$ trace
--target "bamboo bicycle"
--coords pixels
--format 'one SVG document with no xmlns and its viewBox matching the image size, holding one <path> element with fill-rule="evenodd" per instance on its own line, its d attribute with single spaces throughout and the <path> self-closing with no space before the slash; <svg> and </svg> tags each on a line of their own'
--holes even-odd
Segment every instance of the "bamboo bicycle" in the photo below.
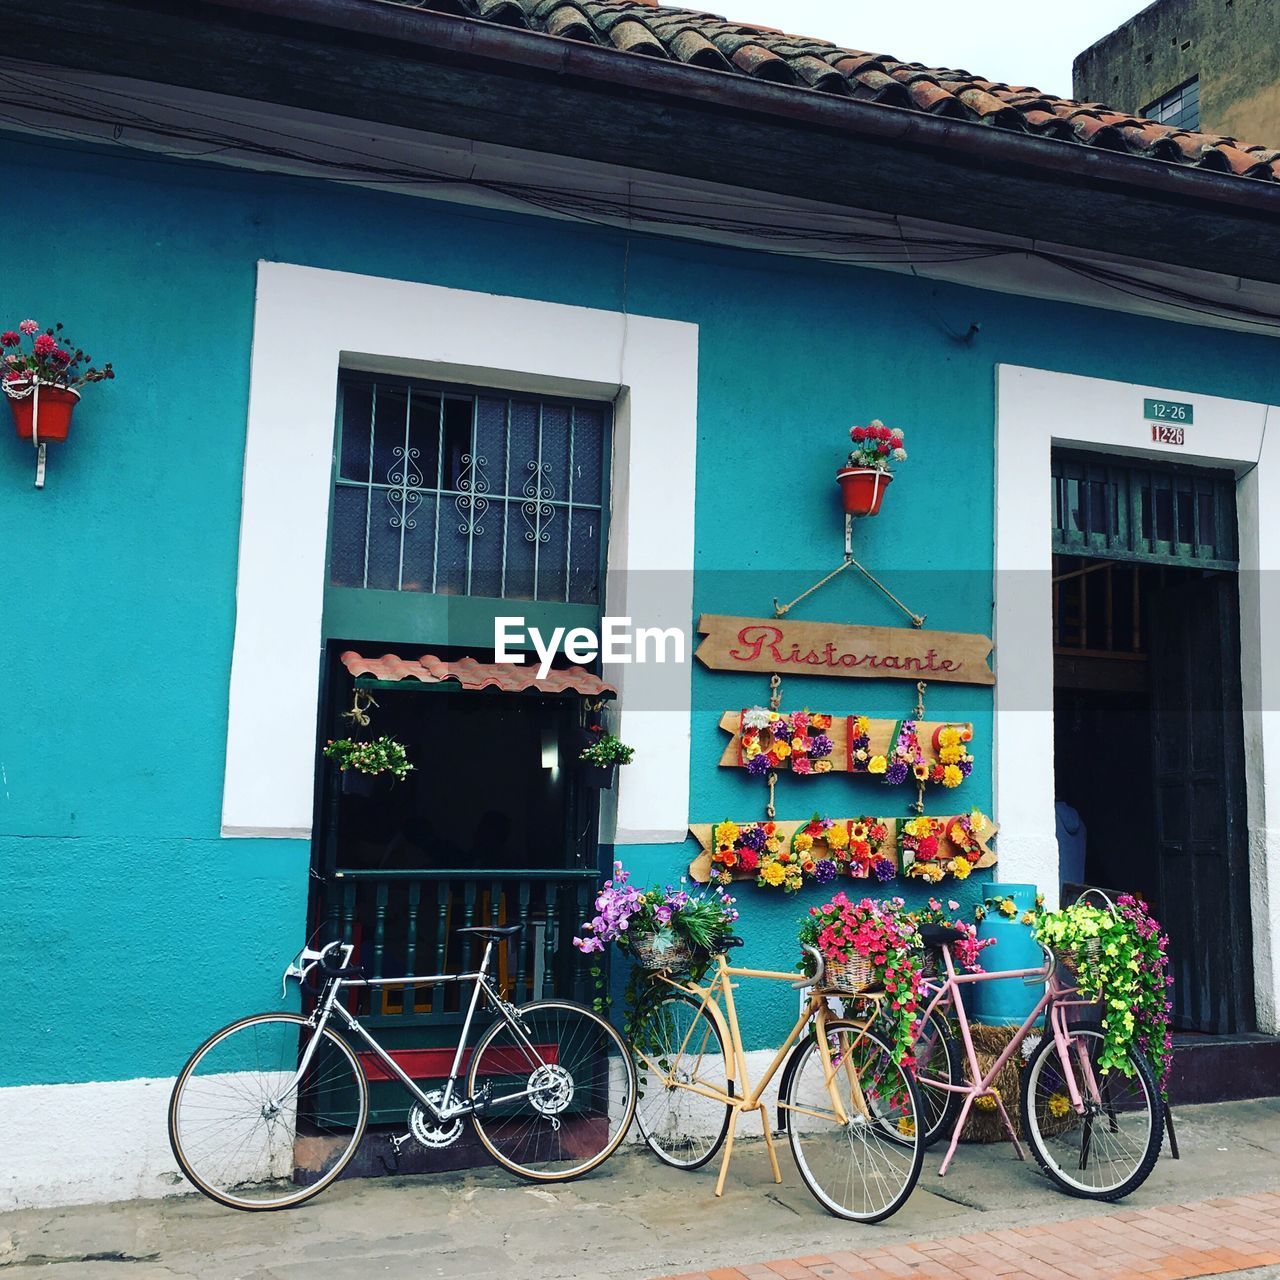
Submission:
<svg viewBox="0 0 1280 1280">
<path fill-rule="evenodd" d="M 944 926 L 924 925 L 921 932 L 925 945 L 939 951 L 945 969 L 936 979 L 925 981 L 924 1008 L 914 1050 L 922 1103 L 924 1145 L 930 1146 L 951 1131 L 951 1142 L 938 1174 L 944 1176 L 954 1155 L 967 1113 L 979 1098 L 992 1098 L 1018 1159 L 1026 1158 L 994 1083 L 1004 1065 L 1016 1053 L 1044 1014 L 1046 1030 L 1028 1056 L 1019 1087 L 1022 1130 L 1039 1164 L 1059 1187 L 1077 1197 L 1108 1201 L 1124 1197 L 1143 1183 L 1157 1160 L 1162 1142 L 1163 1106 L 1152 1067 L 1136 1046 L 1127 1047 L 1128 1070 L 1099 1067 L 1103 1035 L 1100 1027 L 1085 1021 L 1068 1021 L 1069 1011 L 1089 1010 L 1097 1003 L 1058 979 L 1058 959 L 1042 944 L 1046 963 L 1041 968 L 970 973 L 956 971 L 949 946 L 963 935 Z M 1021 977 L 1028 985 L 1045 983 L 1044 994 L 996 1061 L 983 1073 L 978 1061 L 961 992 L 963 984 Z M 958 1028 L 967 1060 L 962 1059 L 951 1024 Z"/>
<path fill-rule="evenodd" d="M 803 1181 L 817 1200 L 835 1216 L 871 1224 L 889 1216 L 905 1202 L 919 1177 L 924 1147 L 917 1123 L 920 1105 L 916 1084 L 875 1029 L 882 997 L 872 992 L 855 996 L 825 988 L 822 956 L 810 947 L 815 976 L 796 981 L 795 974 L 729 966 L 723 953 L 743 940 L 729 937 L 715 958 L 712 979 L 704 984 L 662 973 L 656 976 L 671 989 L 644 1020 L 632 1046 L 642 1083 L 636 1121 L 649 1147 L 669 1166 L 692 1170 L 704 1165 L 724 1146 L 715 1193 L 723 1195 L 738 1121 L 745 1112 L 759 1112 L 774 1181 L 782 1182 L 763 1093 L 781 1068 L 777 1125 L 786 1134 Z M 739 977 L 811 988 L 794 1026 L 757 1083 L 751 1082 L 733 995 Z M 866 1013 L 862 1018 L 834 1017 L 827 1003 L 833 994 L 859 1003 Z"/>
</svg>

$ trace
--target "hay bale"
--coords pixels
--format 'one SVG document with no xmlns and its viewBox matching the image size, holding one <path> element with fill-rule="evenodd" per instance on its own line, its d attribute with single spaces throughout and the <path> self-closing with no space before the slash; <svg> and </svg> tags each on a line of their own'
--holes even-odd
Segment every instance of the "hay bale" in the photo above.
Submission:
<svg viewBox="0 0 1280 1280">
<path fill-rule="evenodd" d="M 993 1098 L 985 1097 L 976 1100 L 967 1117 L 961 1137 L 963 1142 L 989 1143 L 1008 1139 Z M 985 1075 L 1010 1042 L 1017 1028 L 992 1026 L 974 1023 L 969 1026 L 981 1071 Z M 1016 1133 L 1022 1137 L 1019 1111 L 1019 1085 L 1022 1063 L 1021 1053 L 1015 1053 L 1002 1067 L 993 1084 L 1001 1099 Z"/>
</svg>

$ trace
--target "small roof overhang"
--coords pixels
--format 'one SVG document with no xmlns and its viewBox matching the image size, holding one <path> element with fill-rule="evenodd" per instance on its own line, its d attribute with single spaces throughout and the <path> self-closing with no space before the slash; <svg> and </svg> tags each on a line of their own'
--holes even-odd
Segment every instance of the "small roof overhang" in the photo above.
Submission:
<svg viewBox="0 0 1280 1280">
<path fill-rule="evenodd" d="M 534 663 L 480 663 L 470 656 L 451 662 L 427 653 L 415 659 L 386 654 L 379 658 L 367 657 L 352 649 L 339 655 L 341 662 L 353 677 L 369 677 L 380 683 L 415 681 L 428 685 L 452 683 L 467 691 L 493 690 L 512 693 L 532 691 L 553 694 L 574 693 L 588 697 L 616 697 L 617 689 L 596 675 L 578 666 L 551 669 L 542 677 Z"/>
</svg>

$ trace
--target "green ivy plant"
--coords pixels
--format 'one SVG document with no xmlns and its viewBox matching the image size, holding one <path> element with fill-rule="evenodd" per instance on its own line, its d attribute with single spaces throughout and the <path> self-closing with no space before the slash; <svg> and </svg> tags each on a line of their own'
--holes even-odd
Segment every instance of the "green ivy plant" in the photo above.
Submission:
<svg viewBox="0 0 1280 1280">
<path fill-rule="evenodd" d="M 1073 956 L 1077 970 L 1076 980 L 1081 996 L 1101 1002 L 1103 1043 L 1098 1066 L 1132 1074 L 1128 1050 L 1134 1045 L 1165 1044 L 1168 1013 L 1142 998 L 1142 966 L 1147 947 L 1132 920 L 1122 914 L 1079 901 L 1056 912 L 1040 913 L 1034 925 L 1035 937 L 1057 953 Z"/>
<path fill-rule="evenodd" d="M 578 758 L 582 762 L 598 767 L 607 768 L 616 765 L 627 765 L 632 761 L 635 749 L 625 744 L 614 735 L 606 733 L 583 749 Z"/>
</svg>

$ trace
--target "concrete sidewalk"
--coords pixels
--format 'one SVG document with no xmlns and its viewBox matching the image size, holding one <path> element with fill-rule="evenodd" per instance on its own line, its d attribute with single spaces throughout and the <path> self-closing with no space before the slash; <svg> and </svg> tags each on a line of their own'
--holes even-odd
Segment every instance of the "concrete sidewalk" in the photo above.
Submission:
<svg viewBox="0 0 1280 1280">
<path fill-rule="evenodd" d="M 784 1142 L 779 1154 L 785 1182 L 773 1185 L 760 1140 L 740 1143 L 723 1200 L 714 1198 L 715 1166 L 688 1174 L 665 1168 L 643 1148 L 626 1150 L 583 1181 L 547 1187 L 524 1185 L 493 1168 L 460 1175 L 341 1182 L 298 1210 L 253 1215 L 224 1210 L 197 1195 L 0 1215 L 0 1267 L 23 1277 L 47 1265 L 57 1280 L 99 1277 L 127 1280 L 198 1277 L 202 1280 L 335 1280 L 339 1277 L 502 1277 L 506 1280 L 546 1280 L 573 1277 L 636 1280 L 790 1258 L 879 1250 L 898 1243 L 1055 1223 L 1137 1209 L 1280 1190 L 1280 1103 L 1278 1099 L 1182 1108 L 1177 1117 L 1182 1159 L 1175 1163 L 1165 1153 L 1145 1186 L 1120 1206 L 1097 1205 L 1063 1195 L 1030 1162 L 1019 1164 L 1007 1144 L 963 1147 L 945 1181 L 936 1177 L 939 1155 L 930 1153 L 918 1189 L 898 1215 L 872 1228 L 845 1223 L 828 1216 L 803 1188 Z"/>
</svg>

